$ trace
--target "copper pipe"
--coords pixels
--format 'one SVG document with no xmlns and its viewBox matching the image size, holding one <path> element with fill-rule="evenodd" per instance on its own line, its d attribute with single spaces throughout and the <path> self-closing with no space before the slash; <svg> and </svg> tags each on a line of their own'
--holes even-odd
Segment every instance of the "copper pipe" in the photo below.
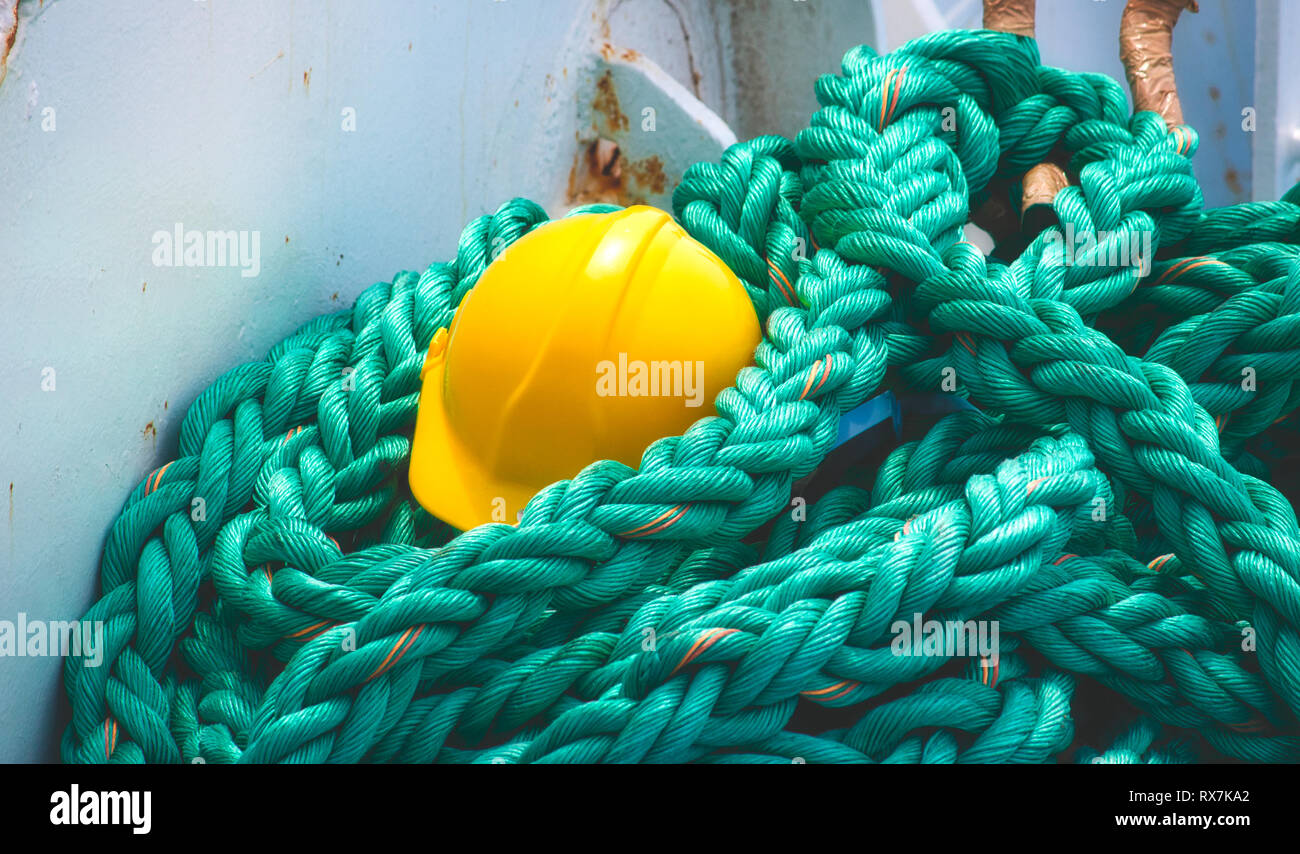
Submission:
<svg viewBox="0 0 1300 854">
<path fill-rule="evenodd" d="M 1051 206 L 1057 194 L 1070 183 L 1063 167 L 1050 160 L 1038 164 L 1026 172 L 1022 180 L 1022 191 L 1020 217 L 1023 231 L 1036 234 L 1044 229 L 1052 220 Z"/>
<path fill-rule="evenodd" d="M 1033 38 L 1035 34 L 1035 0 L 983 0 L 983 28 Z"/>
<path fill-rule="evenodd" d="M 1194 13 L 1198 11 L 1196 0 L 1128 0 L 1120 25 L 1120 54 L 1133 95 L 1135 111 L 1153 111 L 1159 113 L 1170 127 L 1183 124 L 1183 117 L 1177 93 L 1172 56 L 1172 35 L 1174 26 L 1184 7 Z"/>
<path fill-rule="evenodd" d="M 998 193 L 972 217 L 979 225 L 997 236 L 1020 231 L 1029 224 L 1041 231 L 1042 224 L 1027 222 L 1026 217 L 1030 210 L 1041 205 L 1050 206 L 1057 192 L 1069 183 L 1064 170 L 1054 162 L 1048 161 L 1031 168 L 1022 178 L 1022 191 L 1019 218 L 1014 210 L 997 198 Z M 1035 0 L 983 0 L 983 25 L 987 29 L 1033 38 L 1035 34 Z M 997 187 L 1002 192 L 1007 187 Z M 1044 219 L 1041 215 L 1032 219 Z"/>
</svg>

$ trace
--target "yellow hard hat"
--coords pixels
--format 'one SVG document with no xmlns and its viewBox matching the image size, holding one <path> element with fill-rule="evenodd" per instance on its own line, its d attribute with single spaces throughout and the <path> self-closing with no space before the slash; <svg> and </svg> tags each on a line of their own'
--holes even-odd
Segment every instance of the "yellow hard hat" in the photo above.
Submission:
<svg viewBox="0 0 1300 854">
<path fill-rule="evenodd" d="M 604 458 L 636 466 L 647 446 L 660 437 L 679 434 L 700 418 L 715 413 L 713 400 L 750 361 L 761 336 L 757 318 L 743 286 L 722 261 L 659 209 L 638 205 L 614 213 L 574 215 L 542 225 L 509 246 L 484 272 L 458 308 L 450 328 L 434 334 L 422 371 L 422 387 L 409 471 L 412 494 L 430 513 L 463 530 L 490 521 L 515 522 L 519 511 L 538 490 Z"/>
</svg>

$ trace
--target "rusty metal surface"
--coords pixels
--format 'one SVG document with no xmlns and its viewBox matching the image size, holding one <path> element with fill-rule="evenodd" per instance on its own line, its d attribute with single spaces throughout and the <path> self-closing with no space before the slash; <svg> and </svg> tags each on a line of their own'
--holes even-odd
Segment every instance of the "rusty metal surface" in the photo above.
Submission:
<svg viewBox="0 0 1300 854">
<path fill-rule="evenodd" d="M 635 49 L 616 46 L 602 39 L 577 73 L 579 79 L 576 129 L 564 199 L 566 206 L 597 202 L 620 204 L 651 204 L 670 210 L 671 193 L 687 167 L 700 160 L 715 160 L 737 139 L 722 119 L 694 96 L 692 92 Z"/>
</svg>

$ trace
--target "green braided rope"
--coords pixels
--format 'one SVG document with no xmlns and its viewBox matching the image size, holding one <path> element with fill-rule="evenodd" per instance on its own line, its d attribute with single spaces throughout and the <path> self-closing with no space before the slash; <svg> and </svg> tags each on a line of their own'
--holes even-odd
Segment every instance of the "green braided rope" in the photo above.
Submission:
<svg viewBox="0 0 1300 854">
<path fill-rule="evenodd" d="M 1080 750 L 1076 760 L 1080 763 L 1111 764 L 1186 764 L 1193 761 L 1194 753 L 1185 742 L 1173 741 L 1162 746 L 1155 744 L 1162 739 L 1159 726 L 1148 718 L 1136 720 L 1131 728 L 1116 738 L 1110 749 L 1100 752 L 1087 747 Z"/>
<path fill-rule="evenodd" d="M 1091 680 L 1148 714 L 1103 760 L 1184 761 L 1184 747 L 1151 748 L 1168 731 L 1199 739 L 1202 752 L 1258 761 L 1300 760 L 1300 535 L 1290 503 L 1248 469 L 1262 460 L 1249 450 L 1295 408 L 1298 208 L 1289 201 L 1204 212 L 1190 166 L 1196 135 L 1144 113 L 1128 119 L 1122 90 L 1106 77 L 1042 68 L 1030 39 L 980 32 L 934 34 L 882 58 L 862 47 L 845 56 L 841 75 L 817 81 L 820 110 L 795 142 L 760 136 L 688 171 L 673 197 L 678 219 L 738 273 L 766 326 L 755 360 L 717 400 L 718 415 L 649 447 L 637 471 L 606 460 L 538 494 L 515 527 L 490 525 L 457 535 L 413 504 L 403 486 L 425 348 L 498 250 L 546 220 L 539 206 L 517 199 L 465 228 L 454 260 L 368 288 L 350 310 L 312 321 L 258 362 L 230 370 L 192 404 L 181 427 L 180 456 L 138 485 L 109 534 L 101 567 L 103 595 L 85 617 L 106 624 L 106 667 L 68 659 L 64 678 L 74 711 L 61 748 L 65 761 L 644 761 L 1045 762 L 1063 756 L 1075 739 L 1070 707 L 1076 677 Z M 1079 180 L 1053 203 L 1060 227 L 1127 238 L 1149 231 L 1160 252 L 1148 276 L 1125 264 L 1064 265 L 1055 225 L 1006 265 L 960 242 L 972 201 L 1060 148 Z M 955 368 L 960 392 L 1003 420 L 955 415 L 888 457 L 871 492 L 846 484 L 815 503 L 801 521 L 787 512 L 793 488 L 833 447 L 839 416 L 883 387 L 939 388 L 944 368 Z M 892 654 L 888 626 L 915 616 L 995 620 L 1005 628 L 997 664 Z M 682 505 L 676 524 L 641 539 L 622 535 Z M 828 732 L 804 711 L 835 708 L 850 724 Z M 829 375 L 810 400 L 800 394 L 810 370 Z M 1255 391 L 1239 386 L 1242 368 L 1255 370 Z M 1258 653 L 1242 648 L 1243 630 L 1257 635 Z"/>
<path fill-rule="evenodd" d="M 482 695 L 461 697 L 459 737 L 480 743 L 490 722 L 502 731 L 543 714 L 559 695 L 588 697 L 590 706 L 566 709 L 547 731 L 566 740 L 606 737 L 609 720 L 596 711 L 628 706 L 626 698 L 641 699 L 639 715 L 665 708 L 652 691 L 640 698 L 642 675 L 649 667 L 657 684 L 692 645 L 727 631 L 699 660 L 737 665 L 711 705 L 709 720 L 790 698 L 773 692 L 782 684 L 805 686 L 804 695 L 825 706 L 850 706 L 891 686 L 942 666 L 944 658 L 900 659 L 886 649 L 849 651 L 844 637 L 829 624 L 831 613 L 855 612 L 854 637 L 869 639 L 863 613 L 876 612 L 879 636 L 888 619 L 927 607 L 924 602 L 891 603 L 888 610 L 878 611 L 880 596 L 897 598 L 897 585 L 881 590 L 882 578 L 861 553 L 899 533 L 901 509 L 917 511 L 927 499 L 942 508 L 953 493 L 928 486 L 922 491 L 888 501 L 850 525 L 841 525 L 814 539 L 810 548 L 683 593 L 663 596 L 641 607 L 616 642 L 608 633 L 592 633 L 562 648 L 529 651 L 515 666 L 505 661 L 456 676 L 468 686 L 483 684 Z M 1233 629 L 1181 614 L 1178 605 L 1153 592 L 1133 593 L 1110 574 L 1077 569 L 1082 560 L 1074 556 L 1075 577 L 1068 589 L 1035 591 L 1031 600 L 998 615 L 1005 627 L 1031 613 L 1062 627 L 1039 645 L 1055 662 L 1071 666 L 1070 653 L 1092 661 L 1092 655 L 1068 642 L 1074 636 L 1114 663 L 1116 688 L 1156 708 L 1181 727 L 1206 727 L 1206 737 L 1233 755 L 1281 760 L 1300 756 L 1300 744 L 1293 738 L 1241 736 L 1231 728 L 1248 723 L 1253 711 L 1229 691 L 1255 698 L 1268 695 L 1260 680 L 1217 651 Z M 1187 693 L 1217 690 L 1216 722 L 1177 698 L 1177 685 L 1163 684 L 1159 646 L 1166 647 L 1174 680 L 1189 686 Z M 806 627 L 805 649 L 816 637 L 817 660 L 792 662 L 789 645 L 800 643 L 795 622 L 799 614 L 818 621 Z M 1002 469 L 1024 492 L 1041 467 L 1027 459 Z M 643 654 L 640 645 L 646 627 L 668 631 L 655 654 Z M 934 431 L 968 436 L 980 423 L 955 417 Z M 1006 567 L 975 576 L 982 597 L 1009 572 Z M 1211 678 L 1181 662 L 1188 649 L 1201 649 Z M 1077 500 L 1090 495 L 1096 476 L 1080 481 L 1072 472 L 1068 478 Z M 922 584 L 920 567 L 934 574 L 935 566 L 929 553 L 910 568 L 910 585 Z M 831 577 L 838 596 L 811 615 L 807 606 L 829 598 L 821 589 Z M 971 509 L 990 503 L 986 491 L 971 480 Z M 551 683 L 544 698 L 523 689 L 524 680 Z M 1097 614 L 1085 634 L 1071 614 L 1085 611 Z M 1073 669 L 1107 679 L 1106 669 L 1073 662 Z M 833 572 L 813 556 L 829 553 L 841 561 Z M 1053 494 L 1054 480 L 1032 490 L 1039 500 Z M 1116 641 L 1097 634 L 1096 627 L 1133 636 Z M 844 507 L 843 495 L 827 496 L 835 515 Z M 623 689 L 617 701 L 600 699 L 621 681 Z M 1285 714 L 1266 701 L 1270 718 L 1285 719 Z M 980 443 L 988 433 L 979 428 L 968 444 Z M 1090 538 L 1076 530 L 1070 548 Z M 1089 459 L 1075 441 L 1076 462 Z M 948 596 L 963 596 L 970 592 L 950 586 Z M 847 689 L 845 676 L 862 680 Z M 631 674 L 620 665 L 630 655 Z M 615 725 L 626 729 L 625 711 Z M 766 683 L 755 681 L 757 672 L 765 673 Z M 906 545 L 915 550 L 917 535 Z"/>
</svg>

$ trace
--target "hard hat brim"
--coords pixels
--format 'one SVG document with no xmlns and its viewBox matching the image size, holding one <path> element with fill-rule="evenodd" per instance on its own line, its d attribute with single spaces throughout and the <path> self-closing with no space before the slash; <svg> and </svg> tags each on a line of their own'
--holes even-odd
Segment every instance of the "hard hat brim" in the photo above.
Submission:
<svg viewBox="0 0 1300 854">
<path fill-rule="evenodd" d="M 409 483 L 413 496 L 428 512 L 463 531 L 490 522 L 515 523 L 517 515 L 534 493 L 530 488 L 500 480 L 476 462 L 474 455 L 465 448 L 450 424 L 443 392 L 446 361 L 441 359 L 438 364 L 430 366 L 423 378 L 409 469 Z"/>
</svg>

